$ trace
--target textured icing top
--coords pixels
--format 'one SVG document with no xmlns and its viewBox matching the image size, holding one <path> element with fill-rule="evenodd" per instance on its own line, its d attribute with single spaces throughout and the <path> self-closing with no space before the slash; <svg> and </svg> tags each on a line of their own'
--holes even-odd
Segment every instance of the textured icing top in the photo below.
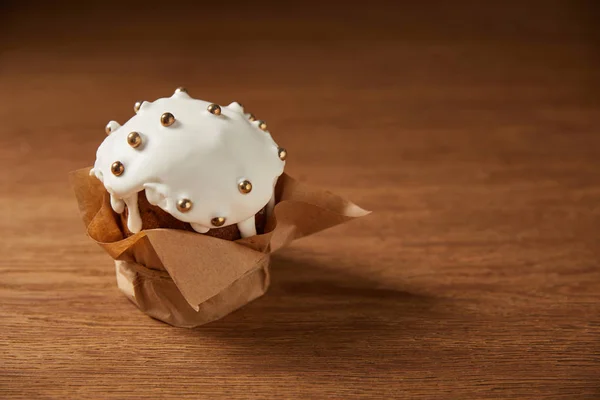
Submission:
<svg viewBox="0 0 600 400">
<path fill-rule="evenodd" d="M 135 103 L 136 115 L 121 126 L 112 120 L 106 127 L 108 135 L 98 149 L 92 173 L 102 182 L 111 196 L 111 203 L 115 212 L 122 213 L 126 204 L 129 212 L 128 227 L 133 232 L 139 232 L 142 226 L 137 205 L 137 193 L 144 190 L 150 203 L 159 207 L 181 221 L 188 222 L 199 232 L 206 232 L 210 228 L 238 224 L 243 237 L 254 235 L 254 215 L 269 203 L 272 208 L 274 185 L 284 169 L 286 153 L 285 149 L 278 147 L 267 130 L 265 122 L 255 120 L 251 114 L 245 114 L 242 106 L 235 102 L 223 107 L 204 101 L 191 98 L 184 89 L 179 89 L 169 98 L 162 98 L 152 102 Z"/>
</svg>

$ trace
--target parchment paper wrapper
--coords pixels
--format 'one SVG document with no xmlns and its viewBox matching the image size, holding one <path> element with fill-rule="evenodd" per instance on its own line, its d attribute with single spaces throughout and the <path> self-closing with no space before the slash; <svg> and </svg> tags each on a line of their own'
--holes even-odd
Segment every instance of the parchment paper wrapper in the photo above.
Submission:
<svg viewBox="0 0 600 400">
<path fill-rule="evenodd" d="M 276 187 L 276 203 L 274 216 L 270 216 L 264 234 L 235 241 L 229 241 L 183 230 L 167 229 L 144 230 L 132 236 L 126 237 L 119 222 L 119 216 L 111 209 L 109 196 L 101 182 L 94 177 L 89 176 L 90 167 L 70 173 L 70 177 L 88 235 L 102 247 L 115 261 L 118 287 L 130 300 L 149 316 L 179 327 L 195 327 L 221 318 L 265 293 L 269 285 L 269 268 L 270 254 L 297 239 L 370 213 L 338 196 L 326 191 L 312 189 L 285 174 L 281 176 Z"/>
</svg>

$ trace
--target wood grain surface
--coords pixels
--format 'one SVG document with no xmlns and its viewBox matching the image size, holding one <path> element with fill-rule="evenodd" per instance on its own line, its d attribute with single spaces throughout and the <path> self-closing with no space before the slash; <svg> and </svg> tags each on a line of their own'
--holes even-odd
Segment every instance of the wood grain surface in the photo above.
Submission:
<svg viewBox="0 0 600 400">
<path fill-rule="evenodd" d="M 195 5 L 79 3 L 62 5 L 25 2 L 3 3 L 0 24 L 0 397 L 36 399 L 95 398 L 249 398 L 600 399 L 600 71 L 598 13 L 594 2 L 372 2 L 358 6 L 330 6 L 320 3 L 250 5 L 208 2 Z M 236 100 L 267 121 L 276 140 L 290 150 L 287 172 L 303 181 L 332 190 L 375 212 L 370 216 L 305 239 L 280 252 L 273 260 L 272 285 L 267 295 L 221 320 L 194 330 L 174 328 L 143 315 L 117 290 L 112 260 L 86 237 L 66 175 L 69 171 L 92 164 L 107 120 L 127 121 L 136 100 L 168 96 L 178 86 L 186 86 L 193 96 L 225 104 Z"/>
</svg>

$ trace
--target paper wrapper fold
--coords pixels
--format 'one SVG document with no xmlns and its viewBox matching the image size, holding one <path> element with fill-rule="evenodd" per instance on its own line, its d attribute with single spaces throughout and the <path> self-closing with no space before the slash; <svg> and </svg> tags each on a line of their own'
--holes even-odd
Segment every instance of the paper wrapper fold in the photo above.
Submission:
<svg viewBox="0 0 600 400">
<path fill-rule="evenodd" d="M 297 239 L 368 214 L 365 210 L 338 196 L 326 191 L 312 189 L 285 174 L 280 177 L 276 189 L 276 203 L 274 216 L 270 216 L 264 234 L 234 241 L 228 241 L 192 232 L 172 229 L 150 229 L 127 238 L 121 227 L 119 216 L 111 209 L 109 196 L 101 182 L 89 175 L 90 167 L 70 173 L 70 177 L 88 235 L 102 247 L 115 261 L 118 288 L 146 314 L 173 325 L 183 327 L 195 327 L 223 317 L 265 293 L 269 285 L 269 268 L 270 254 Z"/>
</svg>

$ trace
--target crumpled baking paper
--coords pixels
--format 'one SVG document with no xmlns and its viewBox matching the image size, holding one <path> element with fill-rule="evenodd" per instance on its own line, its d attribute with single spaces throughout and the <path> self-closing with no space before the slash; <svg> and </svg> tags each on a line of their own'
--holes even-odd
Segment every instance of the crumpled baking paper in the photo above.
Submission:
<svg viewBox="0 0 600 400">
<path fill-rule="evenodd" d="M 109 196 L 101 182 L 94 177 L 89 176 L 90 167 L 70 173 L 70 179 L 76 195 L 81 215 L 89 236 L 105 250 L 115 261 L 118 287 L 141 310 L 150 316 L 175 326 L 184 327 L 195 327 L 218 319 L 241 307 L 265 293 L 269 285 L 269 268 L 270 254 L 297 239 L 365 215 L 369 213 L 351 202 L 327 191 L 313 189 L 284 174 L 279 178 L 276 188 L 276 203 L 274 216 L 269 216 L 264 234 L 233 241 L 229 241 L 183 230 L 169 229 L 155 229 L 145 230 L 126 238 L 119 222 L 119 216 L 111 209 Z"/>
</svg>

